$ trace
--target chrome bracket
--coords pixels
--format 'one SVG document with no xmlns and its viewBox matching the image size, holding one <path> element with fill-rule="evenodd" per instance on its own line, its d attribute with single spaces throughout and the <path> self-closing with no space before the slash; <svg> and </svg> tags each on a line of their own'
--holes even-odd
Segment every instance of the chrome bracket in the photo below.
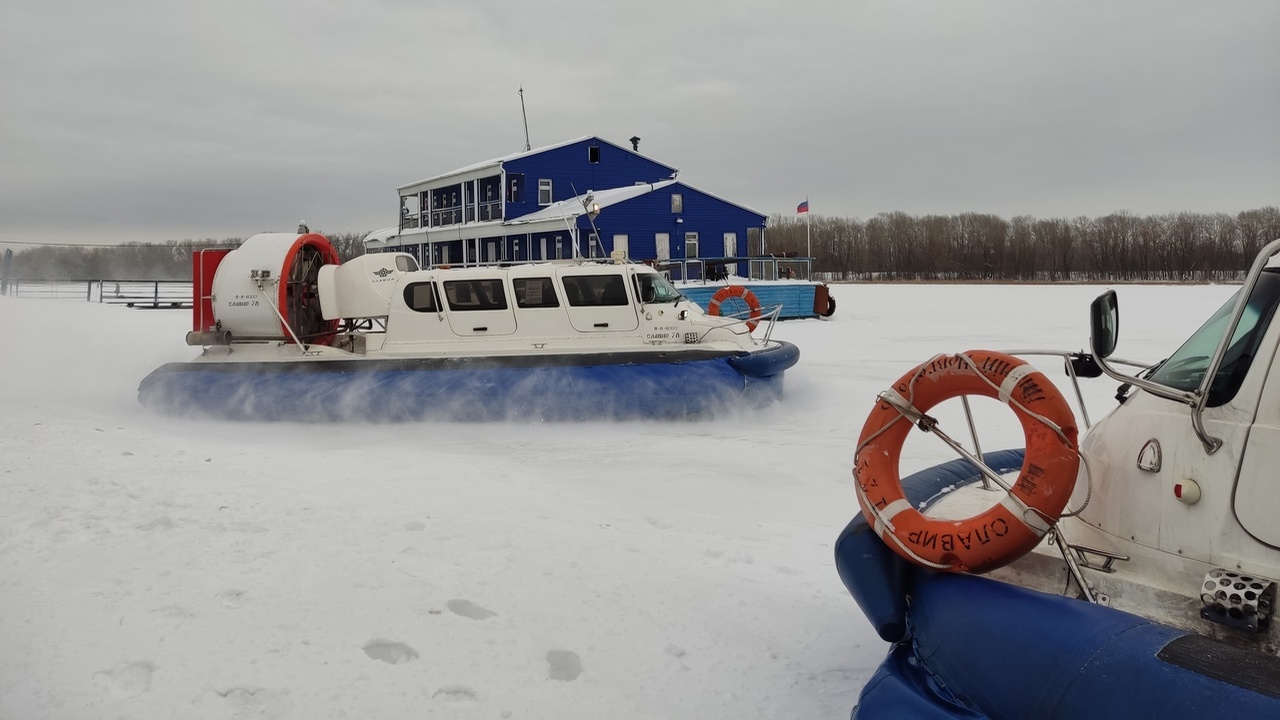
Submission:
<svg viewBox="0 0 1280 720">
<path fill-rule="evenodd" d="M 1113 565 L 1116 560 L 1129 561 L 1131 556 L 1085 546 L 1068 544 L 1069 549 L 1074 553 L 1078 563 L 1081 567 L 1107 573 L 1115 573 Z M 1090 561 L 1090 555 L 1098 557 L 1097 561 Z"/>
</svg>

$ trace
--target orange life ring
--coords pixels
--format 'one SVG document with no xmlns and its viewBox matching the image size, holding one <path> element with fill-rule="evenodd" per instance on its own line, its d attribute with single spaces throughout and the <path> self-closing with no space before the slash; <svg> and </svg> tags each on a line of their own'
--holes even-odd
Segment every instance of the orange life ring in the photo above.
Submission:
<svg viewBox="0 0 1280 720">
<path fill-rule="evenodd" d="M 939 355 L 910 371 L 879 397 L 860 434 L 854 469 L 859 503 L 866 518 L 884 542 L 905 559 L 936 570 L 983 572 L 1008 564 L 1031 550 L 1056 522 L 1071 496 L 1079 467 L 1077 428 L 1070 406 L 1049 379 L 1019 358 L 993 351 L 973 350 L 955 355 Z M 1026 451 L 1019 477 L 1002 500 L 984 512 L 961 521 L 927 518 L 905 498 L 899 473 L 899 459 L 905 440 L 915 423 L 927 428 L 930 418 L 922 414 L 941 402 L 964 395 L 978 395 L 1001 400 L 1014 411 L 1024 431 Z"/>
<path fill-rule="evenodd" d="M 722 302 L 730 298 L 739 298 L 746 303 L 750 311 L 746 324 L 749 331 L 754 331 L 761 316 L 761 306 L 756 295 L 744 286 L 740 285 L 728 285 L 717 291 L 710 300 L 708 306 L 708 315 L 719 316 Z"/>
</svg>

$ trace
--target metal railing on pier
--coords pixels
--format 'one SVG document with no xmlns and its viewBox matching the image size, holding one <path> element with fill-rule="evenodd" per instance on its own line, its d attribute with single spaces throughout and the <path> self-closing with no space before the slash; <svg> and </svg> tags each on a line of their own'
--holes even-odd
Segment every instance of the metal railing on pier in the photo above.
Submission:
<svg viewBox="0 0 1280 720">
<path fill-rule="evenodd" d="M 192 285 L 191 281 L 90 279 L 64 280 L 46 280 L 8 279 L 3 293 L 12 297 L 39 299 L 74 299 L 111 304 L 120 304 L 128 307 L 153 309 L 170 308 L 190 308 L 192 304 Z"/>
</svg>

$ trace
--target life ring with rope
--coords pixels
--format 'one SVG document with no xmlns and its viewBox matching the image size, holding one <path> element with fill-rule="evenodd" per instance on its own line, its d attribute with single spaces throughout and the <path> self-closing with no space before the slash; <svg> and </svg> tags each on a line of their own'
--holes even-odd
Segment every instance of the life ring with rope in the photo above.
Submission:
<svg viewBox="0 0 1280 720">
<path fill-rule="evenodd" d="M 714 316 L 721 316 L 721 304 L 732 298 L 737 298 L 744 302 L 749 308 L 749 316 L 746 320 L 746 326 L 749 332 L 754 331 L 762 314 L 759 301 L 755 294 L 742 285 L 728 285 L 717 291 L 712 297 L 708 304 L 708 314 Z"/>
<path fill-rule="evenodd" d="M 911 562 L 936 570 L 980 573 L 1006 565 L 1029 552 L 1056 523 L 1072 494 L 1080 463 L 1077 440 L 1078 430 L 1070 406 L 1049 379 L 1020 358 L 994 351 L 972 350 L 954 355 L 938 355 L 906 373 L 890 389 L 881 393 L 860 434 L 853 470 L 859 503 L 871 527 L 892 550 Z M 1019 476 L 1001 501 L 976 516 L 959 520 L 933 519 L 919 512 L 904 495 L 899 472 L 899 460 L 904 443 L 913 425 L 930 432 L 937 422 L 924 413 L 941 402 L 968 394 L 998 399 L 1012 409 L 1023 428 L 1026 454 Z"/>
</svg>

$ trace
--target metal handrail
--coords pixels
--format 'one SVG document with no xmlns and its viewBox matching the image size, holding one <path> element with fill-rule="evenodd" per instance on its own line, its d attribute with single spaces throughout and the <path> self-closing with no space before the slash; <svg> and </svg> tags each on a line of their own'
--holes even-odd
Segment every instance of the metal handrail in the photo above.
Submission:
<svg viewBox="0 0 1280 720">
<path fill-rule="evenodd" d="M 740 324 L 744 325 L 753 320 L 757 322 L 757 326 L 761 323 L 768 322 L 762 342 L 766 343 L 770 340 L 772 331 L 783 308 L 782 303 L 771 306 L 758 317 L 750 317 L 750 310 L 715 316 L 732 321 L 720 327 L 729 327 Z"/>
</svg>

